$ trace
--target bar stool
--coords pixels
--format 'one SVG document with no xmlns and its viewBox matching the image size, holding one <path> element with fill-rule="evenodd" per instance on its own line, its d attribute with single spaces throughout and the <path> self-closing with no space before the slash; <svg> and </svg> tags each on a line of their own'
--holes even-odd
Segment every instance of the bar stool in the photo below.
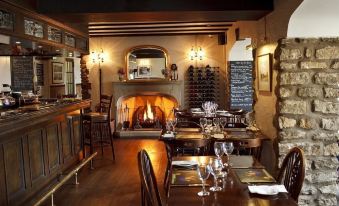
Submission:
<svg viewBox="0 0 339 206">
<path fill-rule="evenodd" d="M 82 120 L 84 132 L 83 138 L 84 148 L 84 156 L 86 156 L 86 146 L 89 146 L 90 150 L 90 154 L 94 154 L 94 147 L 98 145 L 95 144 L 100 144 L 101 148 L 102 156 L 104 151 L 104 146 L 111 146 L 112 152 L 113 160 L 115 160 L 115 155 L 114 150 L 112 133 L 111 124 L 111 108 L 113 96 L 101 95 L 100 98 L 100 102 L 95 112 L 83 113 Z"/>
</svg>

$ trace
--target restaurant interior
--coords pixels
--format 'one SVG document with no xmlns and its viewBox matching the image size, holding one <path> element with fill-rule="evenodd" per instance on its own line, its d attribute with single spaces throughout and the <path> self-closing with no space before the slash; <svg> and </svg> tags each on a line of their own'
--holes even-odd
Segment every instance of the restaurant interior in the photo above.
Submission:
<svg viewBox="0 0 339 206">
<path fill-rule="evenodd" d="M 271 0 L 253 1 L 249 0 L 227 1 L 220 0 L 146 1 L 126 1 L 0 0 L 0 205 L 179 205 L 300 205 L 304 206 L 339 205 L 339 13 L 338 0 Z"/>
</svg>

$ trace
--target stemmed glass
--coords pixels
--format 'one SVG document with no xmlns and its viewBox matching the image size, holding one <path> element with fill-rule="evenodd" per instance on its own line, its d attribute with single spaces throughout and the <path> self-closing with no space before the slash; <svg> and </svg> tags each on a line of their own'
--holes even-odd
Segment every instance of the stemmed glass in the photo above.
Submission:
<svg viewBox="0 0 339 206">
<path fill-rule="evenodd" d="M 216 132 L 220 132 L 220 125 L 219 127 L 220 123 L 220 119 L 218 118 L 213 118 L 213 123 L 216 128 L 215 132 L 216 130 Z"/>
<path fill-rule="evenodd" d="M 224 154 L 224 143 L 222 142 L 216 142 L 218 141 L 214 142 L 214 149 L 215 155 L 218 157 L 216 158 L 220 160 L 222 155 Z"/>
<path fill-rule="evenodd" d="M 218 177 L 221 177 L 222 175 L 222 167 L 223 167 L 221 159 L 220 160 L 216 158 L 210 158 L 210 161 L 208 165 L 208 168 L 211 174 L 213 175 L 214 179 L 214 186 L 212 187 L 210 187 L 210 191 L 220 191 L 223 189 L 219 186 L 218 185 Z"/>
<path fill-rule="evenodd" d="M 200 118 L 199 121 L 200 121 L 200 125 L 202 129 L 203 134 L 205 132 L 205 128 L 207 124 L 207 119 L 205 118 Z"/>
<path fill-rule="evenodd" d="M 223 145 L 223 151 L 227 156 L 229 160 L 229 155 L 233 152 L 234 148 L 233 142 L 224 142 Z"/>
<path fill-rule="evenodd" d="M 212 125 L 212 120 L 211 119 L 207 119 L 206 123 L 207 131 L 208 132 L 205 132 L 210 134 L 211 132 L 211 128 L 213 124 Z"/>
<path fill-rule="evenodd" d="M 206 185 L 206 180 L 207 180 L 210 174 L 210 170 L 208 169 L 208 165 L 203 163 L 199 163 L 197 167 L 197 171 L 200 179 L 202 182 L 202 191 L 198 192 L 198 196 L 207 196 L 211 193 L 207 191 L 206 192 L 205 183 Z"/>
<path fill-rule="evenodd" d="M 175 127 L 177 123 L 177 119 L 175 118 L 170 121 L 170 122 L 173 129 L 173 132 L 175 132 Z"/>
<path fill-rule="evenodd" d="M 223 132 L 227 122 L 227 119 L 225 117 L 221 117 L 220 120 L 220 124 L 222 128 L 222 132 Z"/>
</svg>

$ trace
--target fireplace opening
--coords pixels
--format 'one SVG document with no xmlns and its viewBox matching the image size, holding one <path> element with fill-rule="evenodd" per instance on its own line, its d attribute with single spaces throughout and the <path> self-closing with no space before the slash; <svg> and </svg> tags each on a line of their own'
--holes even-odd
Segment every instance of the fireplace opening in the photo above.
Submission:
<svg viewBox="0 0 339 206">
<path fill-rule="evenodd" d="M 118 106 L 117 111 L 118 129 L 127 130 L 133 130 L 156 129 L 161 129 L 165 128 L 166 120 L 175 118 L 174 117 L 173 109 L 178 107 L 178 103 L 176 99 L 172 96 L 165 94 L 154 93 L 150 94 L 140 94 L 124 97 L 119 98 L 117 105 Z"/>
</svg>

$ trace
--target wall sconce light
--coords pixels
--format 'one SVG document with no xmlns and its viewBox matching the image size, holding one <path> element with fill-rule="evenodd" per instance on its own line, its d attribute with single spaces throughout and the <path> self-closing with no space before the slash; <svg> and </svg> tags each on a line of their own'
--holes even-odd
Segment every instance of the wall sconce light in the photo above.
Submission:
<svg viewBox="0 0 339 206">
<path fill-rule="evenodd" d="M 92 50 L 91 55 L 93 63 L 97 63 L 95 62 L 98 61 L 100 67 L 100 63 L 103 63 L 104 61 L 104 53 L 102 48 L 101 51 L 97 53 L 93 51 Z"/>
<path fill-rule="evenodd" d="M 197 59 L 202 60 L 204 55 L 204 53 L 201 47 L 195 48 L 192 46 L 190 53 L 190 59 L 192 60 Z"/>
</svg>

